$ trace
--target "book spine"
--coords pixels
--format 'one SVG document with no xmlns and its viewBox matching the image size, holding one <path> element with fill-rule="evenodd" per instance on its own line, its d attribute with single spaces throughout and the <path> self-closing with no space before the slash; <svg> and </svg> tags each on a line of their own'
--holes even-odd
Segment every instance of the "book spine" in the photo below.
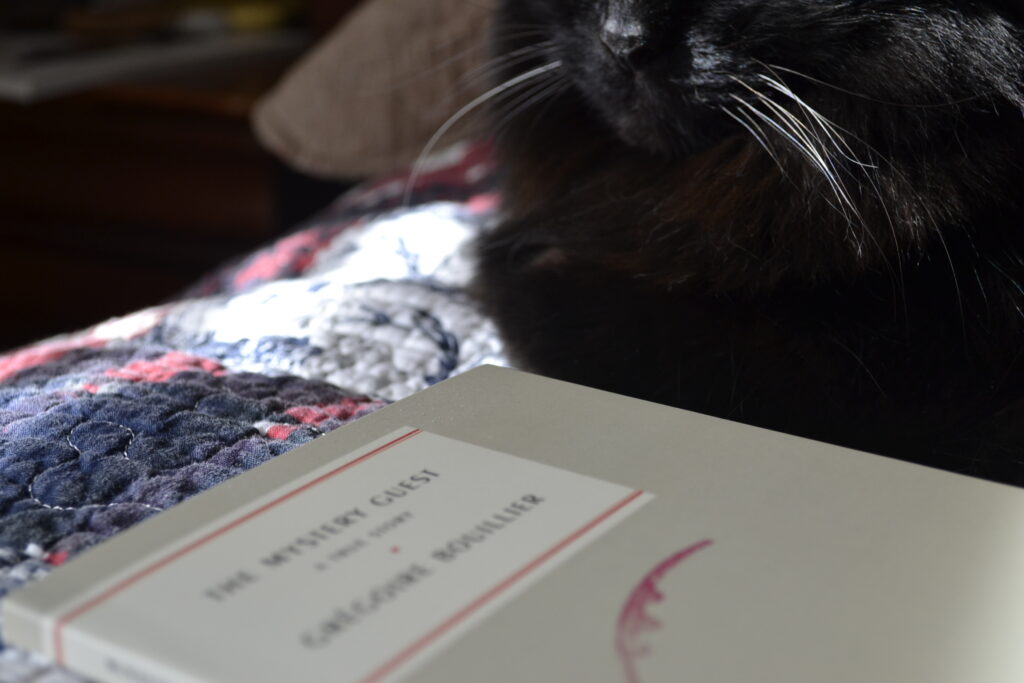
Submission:
<svg viewBox="0 0 1024 683">
<path fill-rule="evenodd" d="M 68 669 L 98 683 L 210 683 L 209 679 L 200 679 L 169 666 L 164 662 L 128 651 L 111 641 L 94 637 L 86 633 L 69 634 L 70 638 L 64 645 L 64 653 L 58 662 Z"/>
<path fill-rule="evenodd" d="M 3 644 L 8 645 L 14 645 L 22 649 L 53 656 L 52 642 L 48 642 L 47 634 L 51 630 L 51 621 L 44 618 L 35 610 L 30 607 L 19 602 L 17 593 L 2 601 L 2 614 L 0 618 L 3 628 Z"/>
<path fill-rule="evenodd" d="M 88 634 L 74 632 L 66 634 L 65 641 L 59 647 L 54 638 L 54 620 L 18 601 L 16 597 L 3 602 L 3 643 L 27 650 L 37 652 L 55 660 L 64 667 L 99 683 L 177 683 L 185 681 L 199 681 L 190 676 L 171 671 L 159 662 L 125 652 L 115 644 Z"/>
<path fill-rule="evenodd" d="M 64 665 L 69 669 L 99 683 L 171 683 L 177 680 L 154 670 L 154 667 L 134 662 L 127 662 L 115 653 L 105 652 L 96 652 L 94 657 L 89 657 L 90 663 L 95 662 L 98 666 L 85 665 L 81 666 L 77 665 L 73 662 L 69 662 Z"/>
</svg>

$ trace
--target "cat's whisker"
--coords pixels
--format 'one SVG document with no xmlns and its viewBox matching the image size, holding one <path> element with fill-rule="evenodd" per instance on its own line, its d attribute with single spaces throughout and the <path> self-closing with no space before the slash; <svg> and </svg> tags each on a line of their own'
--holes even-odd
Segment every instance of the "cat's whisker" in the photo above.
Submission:
<svg viewBox="0 0 1024 683">
<path fill-rule="evenodd" d="M 352 96 L 371 97 L 389 94 L 445 69 L 461 60 L 468 60 L 476 53 L 486 52 L 489 48 L 484 44 L 473 44 L 450 55 L 427 67 L 404 74 L 399 74 L 393 79 L 383 84 L 376 84 L 370 87 L 359 84 L 351 90 Z M 483 60 L 482 63 L 467 70 L 465 74 L 461 75 L 449 93 L 445 96 L 446 100 L 454 99 L 457 95 L 478 82 L 491 82 L 501 69 L 493 63 L 506 59 L 508 55 Z M 553 41 L 548 40 L 521 48 L 525 50 L 538 48 L 533 56 L 546 56 L 543 51 L 553 45 Z M 533 34 L 514 35 L 515 38 L 528 37 Z M 524 57 L 520 60 L 508 60 L 511 61 L 527 61 L 530 57 Z M 537 30 L 536 35 L 545 35 Z M 446 49 L 445 44 L 437 49 Z M 456 40 L 449 43 L 454 44 Z"/>
<path fill-rule="evenodd" d="M 787 125 L 785 121 L 781 122 L 734 94 L 733 99 L 748 110 L 781 135 L 817 169 L 827 181 L 840 203 L 840 206 L 832 205 L 844 218 L 849 224 L 853 222 L 848 212 L 848 207 L 855 209 L 833 172 L 823 158 L 820 152 L 798 131 L 794 131 L 791 124 Z M 756 90 L 750 89 L 756 94 L 760 95 Z"/>
<path fill-rule="evenodd" d="M 750 92 L 763 104 L 767 106 L 776 116 L 769 118 L 787 129 L 793 135 L 789 139 L 793 142 L 794 137 L 800 141 L 796 146 L 827 180 L 840 206 L 837 208 L 851 228 L 856 224 L 863 229 L 859 232 L 849 231 L 848 236 L 857 249 L 861 251 L 861 240 L 864 235 L 876 243 L 876 247 L 881 248 L 874 235 L 869 233 L 865 219 L 850 193 L 842 176 L 842 167 L 837 167 L 829 150 L 834 149 L 844 156 L 841 145 L 837 140 L 837 136 L 824 128 L 817 117 L 811 116 L 810 120 L 802 120 L 755 88 L 735 76 L 730 77 Z M 800 101 L 802 112 L 811 108 Z"/>
<path fill-rule="evenodd" d="M 917 108 L 923 109 L 955 107 L 982 99 L 997 94 L 991 92 L 946 102 L 924 104 L 904 103 L 884 100 L 862 93 L 855 92 L 813 77 L 790 68 L 775 64 L 768 64 L 757 60 L 753 60 L 763 67 L 785 72 L 807 80 L 821 86 L 826 87 L 853 97 L 888 106 L 913 109 Z"/>
<path fill-rule="evenodd" d="M 801 98 L 778 77 L 771 67 L 767 67 L 776 78 L 769 77 L 762 74 L 758 77 L 775 91 L 780 93 L 799 106 L 801 111 L 810 117 L 825 134 L 839 154 L 863 171 L 856 179 L 861 184 L 866 183 L 871 189 L 886 220 L 895 250 L 898 254 L 900 250 L 900 242 L 894 221 L 880 187 L 873 172 L 881 169 L 879 164 L 860 162 L 845 136 L 853 137 L 860 144 L 867 148 L 869 153 L 877 153 L 876 149 L 852 133 L 834 123 Z M 903 294 L 902 298 L 906 306 L 903 264 L 901 259 L 897 258 L 895 270 L 891 265 L 887 250 L 883 249 L 877 238 L 868 229 L 867 224 L 862 220 L 863 228 L 871 237 L 894 279 L 899 283 L 898 287 Z"/>
<path fill-rule="evenodd" d="M 485 68 L 490 65 L 504 64 L 505 62 L 516 61 L 520 56 L 525 55 L 539 54 L 543 50 L 555 46 L 555 42 L 550 39 L 532 43 L 490 58 L 485 63 L 470 70 L 470 73 L 475 73 Z"/>
<path fill-rule="evenodd" d="M 790 112 L 779 106 L 760 92 L 739 78 L 731 75 L 731 79 L 752 93 L 759 102 L 769 105 L 775 111 L 783 115 L 788 121 L 787 128 L 803 142 L 805 146 L 799 147 L 804 151 L 809 152 L 821 166 L 825 166 L 822 156 L 806 134 L 810 132 L 805 125 L 794 117 Z M 733 96 L 737 100 L 742 102 L 739 97 Z M 792 124 L 796 124 L 799 129 L 794 128 Z"/>
<path fill-rule="evenodd" d="M 819 124 L 831 131 L 851 155 L 849 160 L 859 165 L 865 166 L 856 157 L 851 147 L 846 141 L 847 137 L 853 138 L 869 152 L 875 154 L 881 162 L 885 162 L 888 168 L 893 168 L 893 166 L 878 149 L 874 147 L 848 129 L 842 127 L 825 117 L 801 98 L 789 87 L 784 83 L 782 77 L 773 69 L 780 68 L 758 62 L 771 73 L 774 79 L 763 75 L 759 77 L 776 90 L 796 103 L 806 112 L 817 120 Z M 866 166 L 877 170 L 881 167 L 880 164 L 867 164 Z M 781 69 L 796 74 L 791 69 Z"/>
<path fill-rule="evenodd" d="M 347 91 L 353 97 L 375 97 L 392 93 L 439 72 L 459 61 L 468 59 L 472 54 L 485 51 L 485 46 L 479 45 L 472 45 L 457 51 L 423 68 L 417 68 L 408 72 L 393 74 L 382 83 L 376 81 L 370 84 L 365 84 L 361 82 L 354 83 L 352 88 Z M 365 66 L 364 71 L 372 71 L 377 69 L 377 62 L 371 61 L 354 66 Z M 447 46 L 438 46 L 437 50 L 445 50 Z"/>
<path fill-rule="evenodd" d="M 831 158 L 820 136 L 803 121 L 798 118 L 789 111 L 761 93 L 755 93 L 760 101 L 781 116 L 789 129 L 803 141 L 807 147 L 815 152 L 815 158 L 819 161 L 819 165 L 826 166 L 830 172 L 835 170 L 831 162 Z"/>
<path fill-rule="evenodd" d="M 786 120 L 788 128 L 803 141 L 808 149 L 814 151 L 815 158 L 824 166 L 831 168 L 831 164 L 826 163 L 828 156 L 821 143 L 821 138 L 816 134 L 802 121 L 797 118 L 790 112 L 773 101 L 762 93 L 738 78 L 732 76 L 733 80 L 748 90 L 762 103 L 767 105 Z"/>
<path fill-rule="evenodd" d="M 547 52 L 554 44 L 551 40 L 526 46 L 505 55 L 490 59 L 468 71 L 459 80 L 457 87 L 468 87 L 479 82 L 493 82 L 502 71 L 521 65 L 533 59 L 549 56 Z"/>
<path fill-rule="evenodd" d="M 543 77 L 530 82 L 530 88 L 521 93 L 515 100 L 505 103 L 501 106 L 506 110 L 501 117 L 493 126 L 495 138 L 500 136 L 505 127 L 513 120 L 532 107 L 568 87 L 569 83 L 560 77 L 557 72 L 551 72 Z"/>
<path fill-rule="evenodd" d="M 556 96 L 573 89 L 573 82 L 562 73 L 557 73 L 558 77 L 555 81 L 557 85 L 557 90 L 549 97 L 553 98 L 546 103 L 544 108 L 538 112 L 538 117 L 542 117 L 543 115 L 551 105 Z"/>
<path fill-rule="evenodd" d="M 787 124 L 788 128 L 803 141 L 807 148 L 814 151 L 818 167 L 829 181 L 839 201 L 855 216 L 862 227 L 866 228 L 866 224 L 859 210 L 853 201 L 844 181 L 829 152 L 829 146 L 824 144 L 822 137 L 805 122 L 801 120 L 789 111 L 769 98 L 759 94 L 759 99 L 765 104 L 780 115 Z"/>
<path fill-rule="evenodd" d="M 756 120 L 746 111 L 739 109 L 734 112 L 730 112 L 743 118 L 751 127 L 752 125 L 765 141 L 768 147 L 769 152 L 783 176 L 792 182 L 792 178 L 789 171 L 783 162 L 771 140 L 771 136 L 764 129 L 761 123 Z"/>
<path fill-rule="evenodd" d="M 770 87 L 788 98 L 795 103 L 820 126 L 822 130 L 831 140 L 842 156 L 852 163 L 863 168 L 877 169 L 878 165 L 868 164 L 860 161 L 856 156 L 854 151 L 840 131 L 852 136 L 852 134 L 825 117 L 780 81 L 760 74 L 759 78 Z"/>
<path fill-rule="evenodd" d="M 506 115 L 495 124 L 492 134 L 494 140 L 504 140 L 514 121 L 532 108 L 543 105 L 542 110 L 538 111 L 536 115 L 532 116 L 532 122 L 527 126 L 522 128 L 523 135 L 532 133 L 540 121 L 543 111 L 547 110 L 556 100 L 558 95 L 565 91 L 569 87 L 565 84 L 559 82 L 548 84 L 542 91 L 533 94 L 513 112 Z"/>
<path fill-rule="evenodd" d="M 444 123 L 439 128 L 428 141 L 413 166 L 403 194 L 402 206 L 407 207 L 410 201 L 412 192 L 421 175 L 426 161 L 444 135 L 469 114 L 488 102 L 514 88 L 542 75 L 558 69 L 562 64 L 561 60 L 557 60 L 518 75 L 493 88 L 479 96 L 461 108 Z"/>
<path fill-rule="evenodd" d="M 763 130 L 745 115 L 746 121 L 737 114 L 723 106 L 719 108 L 723 113 L 733 119 L 739 125 L 748 131 L 755 140 L 773 160 L 780 169 L 785 172 L 774 150 L 769 144 L 763 134 Z"/>
</svg>

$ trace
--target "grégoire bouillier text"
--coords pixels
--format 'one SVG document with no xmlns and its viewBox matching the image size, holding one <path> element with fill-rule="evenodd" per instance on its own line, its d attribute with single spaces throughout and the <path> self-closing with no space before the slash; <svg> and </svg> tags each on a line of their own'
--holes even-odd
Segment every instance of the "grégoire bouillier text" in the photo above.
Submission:
<svg viewBox="0 0 1024 683">
<path fill-rule="evenodd" d="M 440 472 L 425 468 L 366 498 L 363 504 L 344 508 L 298 535 L 258 556 L 249 568 L 236 571 L 215 582 L 202 591 L 203 597 L 216 603 L 228 603 L 245 593 L 248 588 L 259 583 L 262 576 L 294 565 L 307 556 L 322 557 L 324 550 L 330 550 L 334 559 L 346 557 L 413 519 L 414 513 L 409 510 L 394 510 L 392 506 L 410 501 L 420 491 L 442 477 Z M 540 495 L 526 494 L 502 506 L 499 510 L 467 527 L 463 531 L 439 544 L 420 561 L 409 564 L 355 598 L 334 607 L 312 627 L 300 634 L 299 641 L 305 649 L 318 650 L 431 577 L 439 567 L 454 562 L 494 537 L 545 501 Z M 339 542 L 347 544 L 339 548 Z"/>
</svg>

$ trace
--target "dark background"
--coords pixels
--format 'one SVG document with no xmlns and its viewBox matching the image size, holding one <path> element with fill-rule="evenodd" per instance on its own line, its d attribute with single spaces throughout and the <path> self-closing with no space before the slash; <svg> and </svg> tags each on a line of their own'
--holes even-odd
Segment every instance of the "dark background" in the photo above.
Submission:
<svg viewBox="0 0 1024 683">
<path fill-rule="evenodd" d="M 168 299 L 214 266 L 270 240 L 325 205 L 343 189 L 344 183 L 307 177 L 282 165 L 259 146 L 248 123 L 252 107 L 299 56 L 219 66 L 215 69 L 103 86 L 54 100 L 25 105 L 0 101 L 0 291 L 5 292 L 0 349 L 15 347 L 49 335 L 70 331 Z M 0 27 L 7 31 L 51 28 L 72 12 L 89 9 L 85 1 L 32 0 L 0 4 Z M 331 28 L 359 0 L 296 0 L 293 25 L 309 33 L 310 43 Z"/>
</svg>

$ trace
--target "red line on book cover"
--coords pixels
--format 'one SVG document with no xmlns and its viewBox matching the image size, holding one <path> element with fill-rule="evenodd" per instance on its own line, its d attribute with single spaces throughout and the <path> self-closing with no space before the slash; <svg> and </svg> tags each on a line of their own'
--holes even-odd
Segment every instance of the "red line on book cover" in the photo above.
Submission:
<svg viewBox="0 0 1024 683">
<path fill-rule="evenodd" d="M 63 651 L 62 630 L 68 624 L 130 586 L 160 570 L 189 553 L 231 530 L 236 528 L 280 504 L 369 459 L 421 433 L 421 429 L 415 429 L 338 467 L 274 499 L 196 540 L 176 551 L 145 567 L 67 613 L 57 619 L 54 625 L 52 636 L 56 663 L 65 665 Z"/>
<path fill-rule="evenodd" d="M 362 679 L 360 683 L 377 683 L 422 650 L 493 599 L 597 526 L 644 494 L 643 490 L 636 490 L 581 527 L 460 610 L 399 653 L 368 676 Z"/>
</svg>

